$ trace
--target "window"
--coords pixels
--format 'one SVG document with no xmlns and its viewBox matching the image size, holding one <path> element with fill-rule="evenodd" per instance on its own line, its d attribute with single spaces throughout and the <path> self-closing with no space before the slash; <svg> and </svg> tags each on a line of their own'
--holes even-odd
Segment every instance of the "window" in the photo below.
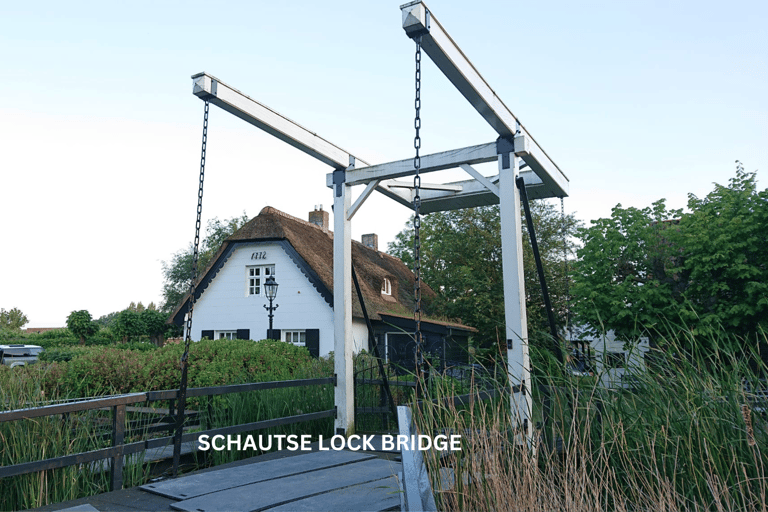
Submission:
<svg viewBox="0 0 768 512">
<path fill-rule="evenodd" d="M 238 339 L 237 335 L 237 331 L 215 331 L 215 339 L 224 339 L 233 340 Z"/>
<path fill-rule="evenodd" d="M 381 294 L 390 296 L 392 295 L 391 282 L 388 278 L 384 278 L 382 282 L 381 290 Z"/>
<path fill-rule="evenodd" d="M 604 365 L 606 369 L 619 368 L 625 368 L 625 354 L 622 352 L 607 352 L 605 355 Z"/>
<path fill-rule="evenodd" d="M 246 295 L 250 296 L 251 295 L 264 296 L 263 282 L 270 276 L 274 276 L 275 270 L 275 265 L 264 265 L 262 266 L 246 266 Z"/>
<path fill-rule="evenodd" d="M 298 346 L 306 346 L 306 330 L 282 330 L 282 341 L 288 342 Z"/>
</svg>

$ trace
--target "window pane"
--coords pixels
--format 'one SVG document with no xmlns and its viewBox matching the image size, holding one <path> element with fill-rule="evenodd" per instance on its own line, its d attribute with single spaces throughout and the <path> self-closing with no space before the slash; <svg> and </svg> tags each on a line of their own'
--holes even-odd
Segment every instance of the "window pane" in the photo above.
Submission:
<svg viewBox="0 0 768 512">
<path fill-rule="evenodd" d="M 306 341 L 306 334 L 305 332 L 301 332 L 299 333 L 298 333 L 300 337 L 299 341 L 302 343 L 305 343 Z"/>
</svg>

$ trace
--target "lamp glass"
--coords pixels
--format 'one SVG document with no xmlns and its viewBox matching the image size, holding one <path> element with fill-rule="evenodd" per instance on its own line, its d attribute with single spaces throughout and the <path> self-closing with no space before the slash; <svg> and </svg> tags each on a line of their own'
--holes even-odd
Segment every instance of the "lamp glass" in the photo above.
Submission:
<svg viewBox="0 0 768 512">
<path fill-rule="evenodd" d="M 278 285 L 275 280 L 273 276 L 269 276 L 266 280 L 264 284 L 265 292 L 268 299 L 273 300 L 275 299 L 277 293 Z"/>
</svg>

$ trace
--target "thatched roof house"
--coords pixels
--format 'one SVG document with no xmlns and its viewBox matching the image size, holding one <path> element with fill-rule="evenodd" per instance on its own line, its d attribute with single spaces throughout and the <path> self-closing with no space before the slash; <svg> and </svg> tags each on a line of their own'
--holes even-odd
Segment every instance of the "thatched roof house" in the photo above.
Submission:
<svg viewBox="0 0 768 512">
<path fill-rule="evenodd" d="M 290 326 L 287 332 L 305 330 L 313 339 L 316 334 L 321 338 L 317 352 L 321 355 L 332 350 L 333 264 L 333 234 L 329 229 L 329 213 L 320 209 L 309 213 L 311 222 L 291 216 L 272 207 L 264 207 L 259 214 L 226 240 L 198 281 L 193 319 L 193 340 L 204 336 L 219 337 L 222 332 L 238 332 L 237 336 L 261 339 L 266 315 L 261 306 L 255 307 L 252 296 L 259 293 L 241 293 L 245 282 L 236 277 L 247 274 L 241 270 L 263 263 L 264 271 L 274 275 L 280 286 L 278 301 L 282 310 L 275 311 L 275 327 Z M 401 334 L 407 333 L 408 319 L 413 322 L 415 276 L 399 259 L 378 250 L 375 235 L 363 235 L 366 244 L 352 241 L 352 259 L 369 317 L 374 322 L 377 335 L 383 336 L 392 329 Z M 439 321 L 423 315 L 424 331 L 466 338 L 473 329 L 457 323 Z M 368 349 L 367 335 L 361 306 L 353 287 L 353 324 L 357 348 Z M 182 326 L 189 302 L 188 295 L 172 314 L 172 322 Z M 423 303 L 427 304 L 435 294 L 426 284 L 421 284 Z M 307 301 L 307 294 L 315 295 L 318 300 Z M 249 335 L 254 327 L 256 335 Z"/>
</svg>

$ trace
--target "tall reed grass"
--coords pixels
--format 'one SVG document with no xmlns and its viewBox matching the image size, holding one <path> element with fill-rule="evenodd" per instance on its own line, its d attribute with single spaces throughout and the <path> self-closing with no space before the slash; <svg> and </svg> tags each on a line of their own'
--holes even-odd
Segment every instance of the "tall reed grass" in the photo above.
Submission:
<svg viewBox="0 0 768 512">
<path fill-rule="evenodd" d="M 462 434 L 462 450 L 440 458 L 434 453 L 427 460 L 441 510 L 548 511 L 654 511 L 713 510 L 717 511 L 768 510 L 768 426 L 765 409 L 768 403 L 759 401 L 753 391 L 765 387 L 766 366 L 749 357 L 742 357 L 718 347 L 734 346 L 730 339 L 707 351 L 684 354 L 675 348 L 677 340 L 668 340 L 668 350 L 652 368 L 634 371 L 633 389 L 604 389 L 595 378 L 582 379 L 556 371 L 551 361 L 539 361 L 550 373 L 540 372 L 533 395 L 536 427 L 533 444 L 524 443 L 510 417 L 510 396 L 505 385 L 498 389 L 503 398 L 458 408 L 440 402 L 423 404 L 417 409 L 416 420 L 422 432 L 452 431 Z"/>
<path fill-rule="evenodd" d="M 105 425 L 110 425 L 110 413 L 105 411 L 87 411 L 64 416 L 55 416 L 0 423 L 0 466 L 8 466 L 25 462 L 32 462 L 107 447 L 110 441 L 102 436 Z M 109 465 L 95 463 L 43 471 L 25 475 L 0 479 L 0 510 L 23 510 L 109 491 Z M 0 366 L 2 388 L 0 394 L 0 410 L 12 410 L 55 403 L 68 397 L 59 395 L 47 396 L 40 385 L 49 366 L 37 364 L 20 371 Z M 145 482 L 146 468 L 139 457 L 129 457 L 124 467 L 123 478 L 125 486 L 133 486 Z"/>
</svg>

